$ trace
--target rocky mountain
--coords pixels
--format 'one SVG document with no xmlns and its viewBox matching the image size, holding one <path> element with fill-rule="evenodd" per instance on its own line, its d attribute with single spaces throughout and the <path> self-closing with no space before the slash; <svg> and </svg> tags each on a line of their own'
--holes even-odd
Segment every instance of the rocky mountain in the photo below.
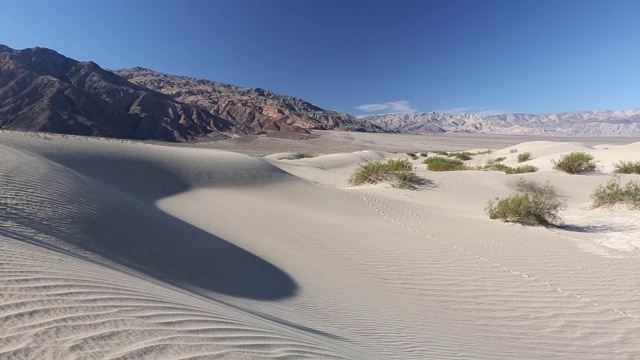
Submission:
<svg viewBox="0 0 640 360">
<path fill-rule="evenodd" d="M 135 84 L 109 71 L 103 69 L 93 62 L 79 62 L 46 48 L 34 48 L 22 50 L 14 50 L 5 46 L 0 46 L 0 128 L 6 129 L 138 139 L 153 139 L 173 141 L 183 141 L 207 134 L 231 130 L 233 126 L 231 122 L 208 112 L 202 108 L 181 102 L 171 97 Z"/>
<path fill-rule="evenodd" d="M 228 120 L 235 124 L 234 131 L 245 133 L 268 131 L 307 132 L 311 129 L 332 130 L 367 131 L 381 131 L 381 129 L 371 123 L 344 113 L 322 109 L 298 98 L 276 94 L 270 91 L 259 88 L 245 88 L 207 80 L 165 74 L 143 68 L 138 67 L 130 69 L 115 70 L 115 73 L 134 83 L 170 96 L 176 100 L 203 108 L 212 114 Z"/>
<path fill-rule="evenodd" d="M 169 141 L 188 141 L 199 137 L 227 132 L 251 133 L 270 131 L 281 131 L 302 133 L 315 129 L 365 131 L 382 131 L 377 126 L 347 114 L 324 110 L 297 98 L 279 95 L 263 89 L 245 88 L 204 80 L 167 75 L 141 68 L 121 70 L 116 73 L 104 69 L 93 62 L 80 62 L 45 48 L 15 50 L 0 44 L 0 129 L 35 131 L 135 139 L 153 139 Z"/>
<path fill-rule="evenodd" d="M 474 133 L 508 134 L 531 135 L 568 135 L 591 136 L 640 136 L 640 109 L 616 111 L 603 110 L 557 113 L 539 115 L 527 114 L 513 114 L 482 116 L 471 114 L 449 114 L 436 112 L 376 115 L 362 118 L 389 131 L 420 133 L 461 132 Z"/>
</svg>

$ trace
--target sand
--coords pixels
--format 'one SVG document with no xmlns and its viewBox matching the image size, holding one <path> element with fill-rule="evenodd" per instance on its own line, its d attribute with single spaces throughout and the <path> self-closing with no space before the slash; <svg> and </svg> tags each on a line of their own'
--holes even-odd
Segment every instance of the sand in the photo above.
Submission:
<svg viewBox="0 0 640 360">
<path fill-rule="evenodd" d="M 619 160 L 640 160 L 640 142 L 610 139 L 601 142 L 540 139 L 460 137 L 431 142 L 428 138 L 340 133 L 323 147 L 320 139 L 271 141 L 265 137 L 251 140 L 243 151 L 228 152 L 220 142 L 176 146 L 107 139 L 2 131 L 0 143 L 0 358 L 32 359 L 199 358 L 259 359 L 265 358 L 412 359 L 610 359 L 640 357 L 640 212 L 623 208 L 591 210 L 589 194 L 612 178 L 613 163 Z M 369 160 L 406 158 L 405 151 L 495 148 L 494 153 L 473 157 L 471 165 L 504 155 L 509 166 L 517 164 L 517 153 L 532 152 L 530 163 L 541 169 L 522 177 L 553 184 L 568 207 L 560 213 L 565 225 L 557 228 L 525 227 L 489 219 L 483 210 L 488 200 L 512 193 L 512 183 L 520 176 L 488 171 L 430 172 L 416 159 L 415 170 L 427 183 L 416 190 L 399 190 L 383 184 L 351 188 L 346 181 L 357 165 Z M 551 160 L 576 150 L 592 153 L 604 168 L 600 174 L 570 175 L 553 171 Z M 294 160 L 280 159 L 301 151 L 319 156 Z M 640 179 L 640 175 L 624 175 L 621 180 Z"/>
</svg>

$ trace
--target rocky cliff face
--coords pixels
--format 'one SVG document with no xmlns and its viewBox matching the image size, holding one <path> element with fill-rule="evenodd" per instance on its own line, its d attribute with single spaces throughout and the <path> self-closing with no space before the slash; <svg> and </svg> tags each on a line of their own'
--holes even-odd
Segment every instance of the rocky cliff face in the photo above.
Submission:
<svg viewBox="0 0 640 360">
<path fill-rule="evenodd" d="M 422 133 L 455 132 L 532 135 L 568 135 L 591 136 L 640 136 L 640 109 L 621 111 L 609 111 L 605 110 L 557 113 L 539 115 L 527 114 L 513 114 L 482 116 L 471 114 L 449 114 L 433 112 L 425 113 L 391 114 L 365 117 L 364 119 L 385 129 L 391 131 Z"/>
<path fill-rule="evenodd" d="M 231 130 L 233 124 L 202 109 L 176 100 L 171 97 L 132 83 L 117 75 L 101 68 L 93 62 L 79 62 L 45 48 L 14 50 L 2 45 L 0 51 L 0 128 L 7 129 L 138 139 L 153 139 L 173 141 L 183 141 L 207 134 Z"/>
<path fill-rule="evenodd" d="M 303 133 L 311 129 L 330 130 L 371 131 L 380 131 L 381 129 L 371 123 L 344 113 L 322 109 L 298 98 L 276 94 L 270 91 L 258 88 L 246 88 L 205 80 L 164 74 L 147 69 L 138 67 L 130 69 L 122 69 L 114 72 L 134 83 L 170 96 L 178 101 L 202 107 L 212 114 L 228 120 L 236 125 L 233 131 L 245 133 L 261 132 L 270 130 Z"/>
</svg>

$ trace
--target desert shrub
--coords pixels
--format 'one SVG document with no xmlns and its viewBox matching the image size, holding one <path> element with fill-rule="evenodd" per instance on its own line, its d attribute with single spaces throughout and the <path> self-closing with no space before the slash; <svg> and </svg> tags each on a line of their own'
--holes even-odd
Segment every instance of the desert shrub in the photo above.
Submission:
<svg viewBox="0 0 640 360">
<path fill-rule="evenodd" d="M 553 169 L 566 172 L 570 174 L 576 174 L 588 172 L 594 172 L 598 170 L 598 166 L 594 159 L 593 155 L 583 152 L 572 152 L 572 153 L 563 155 L 558 161 L 552 160 L 553 165 Z"/>
<path fill-rule="evenodd" d="M 488 150 L 480 151 L 477 152 L 473 155 L 481 155 L 492 154 L 493 152 L 493 150 L 491 149 L 486 149 Z"/>
<path fill-rule="evenodd" d="M 417 153 L 411 152 L 407 152 L 406 154 L 413 160 L 417 160 L 418 158 L 419 157 L 415 154 Z"/>
<path fill-rule="evenodd" d="M 518 163 L 524 162 L 530 160 L 532 155 L 530 152 L 526 152 L 518 154 L 517 159 Z"/>
<path fill-rule="evenodd" d="M 496 162 L 501 162 L 507 159 L 505 158 L 507 157 L 499 157 L 494 159 L 492 159 Z"/>
<path fill-rule="evenodd" d="M 534 193 L 545 194 L 551 196 L 557 196 L 556 192 L 554 187 L 549 184 L 549 182 L 543 184 L 533 180 L 529 180 L 521 177 L 513 184 L 513 188 L 517 191 L 523 193 Z"/>
<path fill-rule="evenodd" d="M 558 211 L 564 208 L 564 203 L 557 198 L 554 188 L 550 184 L 543 185 L 530 181 L 524 180 L 526 183 L 521 187 L 527 191 L 518 190 L 507 198 L 499 199 L 499 198 L 489 201 L 485 210 L 491 219 L 499 219 L 505 222 L 515 222 L 520 224 L 533 226 L 542 225 L 546 226 L 555 224 L 561 221 L 558 215 Z"/>
<path fill-rule="evenodd" d="M 504 171 L 508 168 L 506 165 L 500 163 L 507 158 L 503 157 L 498 157 L 500 158 L 486 160 L 487 161 L 483 169 L 487 170 Z"/>
<path fill-rule="evenodd" d="M 510 151 L 508 152 L 513 153 L 517 153 L 518 151 L 518 149 L 510 149 Z"/>
<path fill-rule="evenodd" d="M 397 160 L 389 160 L 385 163 L 383 164 L 391 171 L 411 171 L 413 168 L 412 164 L 407 160 L 405 159 L 401 159 Z"/>
<path fill-rule="evenodd" d="M 423 163 L 427 165 L 428 170 L 435 171 L 445 171 L 462 170 L 467 169 L 462 161 L 456 159 L 452 159 L 439 156 L 434 156 L 424 160 Z"/>
<path fill-rule="evenodd" d="M 454 157 L 457 159 L 462 161 L 471 160 L 471 156 L 474 155 L 468 152 L 455 152 L 453 153 L 449 153 L 448 157 Z"/>
<path fill-rule="evenodd" d="M 618 161 L 620 162 L 614 164 L 614 173 L 621 174 L 640 174 L 640 161 L 633 162 L 631 161 L 626 161 L 622 160 L 624 161 Z"/>
<path fill-rule="evenodd" d="M 362 164 L 357 168 L 348 181 L 351 185 L 356 186 L 368 184 L 374 184 L 385 181 L 388 181 L 392 186 L 402 188 L 415 188 L 415 185 L 422 183 L 422 179 L 412 172 L 412 166 L 410 162 L 404 158 L 400 160 L 388 160 L 387 162 L 373 161 Z"/>
<path fill-rule="evenodd" d="M 420 155 L 420 157 L 427 157 L 428 156 L 427 152 L 421 152 Z"/>
<path fill-rule="evenodd" d="M 520 165 L 522 166 L 512 167 L 508 167 L 504 170 L 506 174 L 517 174 L 524 173 L 535 172 L 539 169 L 538 168 L 532 165 Z"/>
<path fill-rule="evenodd" d="M 502 171 L 506 172 L 509 167 L 505 165 L 500 163 L 495 163 L 497 164 L 486 165 L 483 169 L 497 171 Z"/>
<path fill-rule="evenodd" d="M 592 207 L 610 206 L 618 204 L 623 204 L 633 209 L 640 209 L 640 182 L 636 181 L 629 181 L 623 186 L 621 186 L 619 177 L 610 180 L 607 184 L 598 186 L 591 195 L 593 202 Z"/>
<path fill-rule="evenodd" d="M 278 160 L 295 160 L 305 158 L 313 158 L 318 156 L 318 154 L 310 153 L 296 153 L 289 156 L 287 156 L 279 158 Z"/>
<path fill-rule="evenodd" d="M 349 180 L 349 184 L 357 186 L 367 184 L 375 184 L 386 180 L 390 171 L 387 166 L 383 163 L 378 161 L 372 161 L 360 165 L 355 171 Z"/>
<path fill-rule="evenodd" d="M 443 156 L 448 156 L 449 154 L 448 152 L 444 151 L 439 150 L 441 151 L 436 151 L 436 155 Z"/>
<path fill-rule="evenodd" d="M 393 187 L 404 189 L 415 189 L 417 185 L 425 183 L 423 179 L 411 171 L 396 171 L 389 174 L 388 180 Z"/>
</svg>

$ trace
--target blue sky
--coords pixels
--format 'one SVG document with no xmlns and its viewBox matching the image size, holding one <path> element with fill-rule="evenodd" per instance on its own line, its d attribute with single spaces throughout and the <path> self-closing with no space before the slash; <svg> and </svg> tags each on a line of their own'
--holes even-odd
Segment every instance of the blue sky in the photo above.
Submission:
<svg viewBox="0 0 640 360">
<path fill-rule="evenodd" d="M 48 47 L 77 60 L 91 60 L 106 68 L 114 69 L 140 66 L 171 74 L 198 77 L 242 86 L 261 87 L 278 93 L 300 97 L 318 106 L 359 115 L 394 112 L 427 111 L 467 112 L 484 114 L 513 112 L 540 113 L 600 109 L 631 109 L 640 107 L 640 1 L 634 0 L 444 0 L 440 1 L 260 0 L 174 0 L 59 0 L 53 1 L 3 0 L 0 7 L 0 43 L 16 49 L 38 46 Z"/>
</svg>

